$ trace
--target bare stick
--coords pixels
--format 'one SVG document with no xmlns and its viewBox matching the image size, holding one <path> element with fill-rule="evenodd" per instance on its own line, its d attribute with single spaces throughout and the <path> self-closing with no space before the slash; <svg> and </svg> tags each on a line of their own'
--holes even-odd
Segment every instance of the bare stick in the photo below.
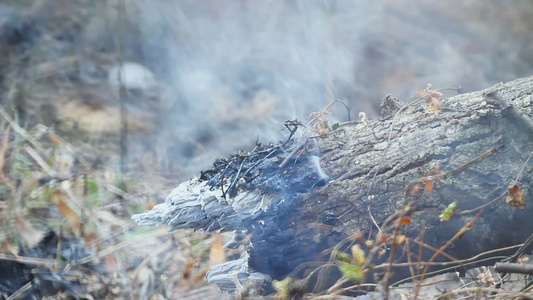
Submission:
<svg viewBox="0 0 533 300">
<path fill-rule="evenodd" d="M 528 264 L 512 263 L 496 262 L 494 268 L 498 273 L 510 273 L 529 274 L 533 274 L 533 266 L 532 264 Z"/>
</svg>

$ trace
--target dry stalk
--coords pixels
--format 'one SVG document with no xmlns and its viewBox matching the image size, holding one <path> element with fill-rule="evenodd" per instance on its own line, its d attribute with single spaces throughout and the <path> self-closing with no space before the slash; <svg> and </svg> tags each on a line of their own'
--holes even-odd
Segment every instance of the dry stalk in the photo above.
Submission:
<svg viewBox="0 0 533 300">
<path fill-rule="evenodd" d="M 2 138 L 2 142 L 0 148 L 0 179 L 9 187 L 10 191 L 11 199 L 14 197 L 15 193 L 15 188 L 12 184 L 9 178 L 5 175 L 4 171 L 6 154 L 9 144 L 10 126 L 8 126 L 6 130 L 5 129 L 4 134 Z"/>
<path fill-rule="evenodd" d="M 402 208 L 399 213 L 399 221 L 406 215 L 409 210 L 409 197 L 412 189 L 414 185 L 420 183 L 424 183 L 430 180 L 433 180 L 445 177 L 463 170 L 467 168 L 473 164 L 485 158 L 499 150 L 502 146 L 495 148 L 490 150 L 482 154 L 461 166 L 457 168 L 444 173 L 429 176 L 425 176 L 420 178 L 415 179 L 409 182 L 405 189 L 404 201 L 402 205 Z M 397 248 L 397 244 L 393 243 L 391 247 L 389 262 L 388 266 L 387 271 L 383 279 L 383 286 L 386 299 L 388 299 L 388 295 L 390 282 L 390 277 L 391 277 L 395 254 Z M 395 241 L 399 234 L 401 227 L 402 227 L 401 222 L 397 222 L 397 224 L 393 236 L 392 240 Z"/>
<path fill-rule="evenodd" d="M 449 246 L 450 246 L 452 242 L 458 238 L 462 237 L 466 231 L 470 229 L 475 221 L 480 217 L 483 212 L 483 210 L 482 210 L 475 216 L 465 225 L 449 240 L 436 252 L 433 255 L 429 260 L 428 262 L 432 262 L 441 252 Z M 416 300 L 421 286 L 420 284 L 424 279 L 429 268 L 429 265 L 426 265 L 423 272 L 421 277 L 415 288 L 415 292 L 414 299 Z"/>
</svg>

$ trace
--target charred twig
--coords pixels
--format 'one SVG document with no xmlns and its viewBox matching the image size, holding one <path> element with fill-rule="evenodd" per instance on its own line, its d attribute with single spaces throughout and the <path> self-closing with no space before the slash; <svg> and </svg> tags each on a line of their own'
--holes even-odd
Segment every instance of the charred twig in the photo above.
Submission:
<svg viewBox="0 0 533 300">
<path fill-rule="evenodd" d="M 530 246 L 533 245 L 533 233 L 532 233 L 519 249 L 510 257 L 506 259 L 503 260 L 503 262 L 516 262 L 521 255 L 523 255 Z"/>
<path fill-rule="evenodd" d="M 297 119 L 293 119 L 295 120 L 289 120 L 285 121 L 284 126 L 288 129 L 290 133 L 288 138 L 287 139 L 283 144 L 284 147 L 291 139 L 296 132 L 299 126 L 301 126 L 306 127 Z"/>
<path fill-rule="evenodd" d="M 243 158 L 238 170 L 234 177 L 233 181 L 232 182 L 228 188 L 227 191 L 229 193 L 231 193 L 232 188 L 234 187 L 240 176 L 240 174 L 242 170 L 243 166 L 247 159 L 246 157 L 244 158 Z M 225 195 L 222 196 L 225 197 Z"/>
<path fill-rule="evenodd" d="M 494 268 L 498 273 L 511 273 L 528 274 L 533 275 L 533 264 L 510 263 L 499 262 L 496 262 Z"/>
<path fill-rule="evenodd" d="M 304 141 L 295 147 L 283 161 L 280 165 L 279 168 L 283 168 L 294 155 L 300 150 L 304 147 L 307 141 L 307 139 L 304 140 Z"/>
<path fill-rule="evenodd" d="M 223 185 L 225 173 L 226 171 L 233 162 L 233 160 L 229 162 L 224 169 L 221 174 L 221 178 L 219 182 L 219 184 L 221 188 L 222 193 L 222 197 L 225 197 L 224 185 Z"/>
<path fill-rule="evenodd" d="M 351 116 L 350 111 L 348 107 L 343 101 L 339 100 L 334 100 L 328 104 L 324 109 L 321 110 L 325 111 L 328 110 L 332 105 L 338 102 L 340 103 L 347 109 L 348 113 L 348 121 L 351 121 Z M 319 114 L 314 114 L 311 119 L 307 124 L 306 126 L 308 126 L 315 120 L 319 117 Z"/>
<path fill-rule="evenodd" d="M 303 150 L 301 151 L 305 150 L 305 147 L 310 139 L 315 139 L 319 137 L 320 136 L 313 136 L 307 138 L 302 142 L 295 147 L 294 148 L 287 156 L 282 162 L 279 166 L 279 168 L 283 168 L 288 162 L 298 151 Z"/>
<path fill-rule="evenodd" d="M 266 159 L 270 157 L 279 150 L 281 146 L 272 144 L 272 143 L 266 148 L 256 141 L 256 144 L 252 151 L 247 153 L 241 150 L 238 154 L 231 155 L 228 159 L 220 159 L 215 162 L 212 169 L 201 173 L 200 180 L 204 180 L 207 181 L 211 191 L 215 189 L 220 188 L 222 192 L 222 197 L 226 197 L 227 193 L 233 194 L 240 179 L 244 178 L 248 183 L 254 180 L 254 178 L 251 179 L 246 176 L 262 162 Z"/>
<path fill-rule="evenodd" d="M 246 171 L 243 176 L 243 177 L 247 175 L 249 172 L 251 170 L 257 166 L 260 162 L 268 158 L 273 154 L 280 148 L 276 147 L 274 148 L 276 149 L 271 150 L 265 157 L 259 160 L 255 163 L 249 168 Z"/>
</svg>

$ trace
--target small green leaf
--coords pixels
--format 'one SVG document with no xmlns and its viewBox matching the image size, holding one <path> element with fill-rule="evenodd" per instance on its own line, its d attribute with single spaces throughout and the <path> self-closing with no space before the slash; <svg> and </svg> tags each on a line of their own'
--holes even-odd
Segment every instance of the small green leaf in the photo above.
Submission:
<svg viewBox="0 0 533 300">
<path fill-rule="evenodd" d="M 284 299 L 288 299 L 289 297 L 289 286 L 292 281 L 292 277 L 288 277 L 280 281 L 274 280 L 272 282 L 272 286 L 276 291 L 278 294 L 279 298 Z"/>
<path fill-rule="evenodd" d="M 356 283 L 361 283 L 364 279 L 364 273 L 360 266 L 354 264 L 342 263 L 342 261 L 338 267 L 340 271 L 343 275 L 344 276 L 349 279 Z"/>
<path fill-rule="evenodd" d="M 91 195 L 98 193 L 98 186 L 96 182 L 95 182 L 93 178 L 87 177 L 86 181 L 86 185 L 88 193 Z"/>
<path fill-rule="evenodd" d="M 352 259 L 352 257 L 348 254 L 344 252 L 337 252 L 336 257 L 337 261 L 346 263 L 350 263 Z"/>
<path fill-rule="evenodd" d="M 117 182 L 116 187 L 121 190 L 125 192 L 128 192 L 128 190 L 126 182 L 122 181 L 118 181 L 120 182 Z"/>
<path fill-rule="evenodd" d="M 100 195 L 98 186 L 94 178 L 88 177 L 87 176 L 85 183 L 90 201 L 95 205 L 100 205 L 101 203 Z"/>
<path fill-rule="evenodd" d="M 440 220 L 441 222 L 448 221 L 449 221 L 451 217 L 457 208 L 458 206 L 457 201 L 453 201 L 455 202 L 450 203 L 447 208 L 443 211 L 443 213 L 439 215 Z"/>
</svg>

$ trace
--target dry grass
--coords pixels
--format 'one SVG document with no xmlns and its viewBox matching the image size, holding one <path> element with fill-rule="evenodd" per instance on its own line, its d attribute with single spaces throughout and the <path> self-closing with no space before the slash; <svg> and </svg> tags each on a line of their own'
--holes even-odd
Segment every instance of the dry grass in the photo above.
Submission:
<svg viewBox="0 0 533 300">
<path fill-rule="evenodd" d="M 61 279 L 62 289 L 81 283 L 85 298 L 120 298 L 143 299 L 156 295 L 186 298 L 201 292 L 205 297 L 218 294 L 217 289 L 207 287 L 204 277 L 211 260 L 209 253 L 222 242 L 222 237 L 215 239 L 215 235 L 206 235 L 187 230 L 169 233 L 167 228 L 144 229 L 134 226 L 129 218 L 130 214 L 148 209 L 162 199 L 172 184 L 161 190 L 161 182 L 155 183 L 145 178 L 129 179 L 134 174 L 125 174 L 121 183 L 112 169 L 105 165 L 94 169 L 90 153 L 81 153 L 51 129 L 40 124 L 40 130 L 26 131 L 11 118 L 4 119 L 0 157 L 2 165 L 0 192 L 3 199 L 0 209 L 0 245 L 2 261 L 22 263 L 29 270 L 47 271 Z M 67 258 L 61 248 L 61 243 L 68 244 L 79 243 L 83 249 L 78 255 Z M 43 242 L 56 244 L 56 253 L 45 253 L 43 257 L 35 256 L 39 249 L 50 247 Z M 52 283 L 35 280 L 20 288 L 30 289 L 32 284 L 37 289 L 42 289 Z M 66 290 L 57 293 L 54 297 L 81 294 Z M 9 113 L 0 107 L 2 113 L 9 118 Z M 26 283 L 20 277 L 20 285 Z"/>
</svg>

